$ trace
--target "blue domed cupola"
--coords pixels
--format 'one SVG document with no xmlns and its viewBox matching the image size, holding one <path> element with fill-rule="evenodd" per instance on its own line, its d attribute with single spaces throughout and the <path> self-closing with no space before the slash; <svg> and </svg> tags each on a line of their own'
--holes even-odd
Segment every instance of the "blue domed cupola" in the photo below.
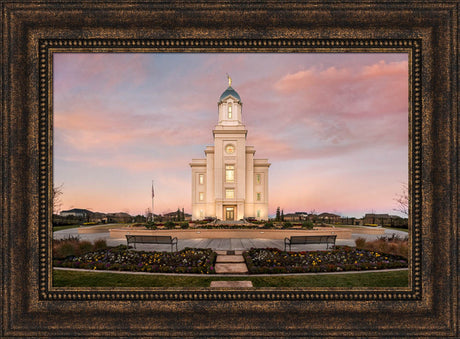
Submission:
<svg viewBox="0 0 460 339">
<path fill-rule="evenodd" d="M 222 94 L 219 101 L 222 101 L 229 96 L 232 96 L 239 101 L 241 101 L 241 99 L 238 93 L 230 86 L 222 93 Z"/>
<path fill-rule="evenodd" d="M 224 91 L 220 97 L 218 104 L 219 110 L 219 125 L 242 125 L 242 104 L 241 99 L 238 93 L 231 87 L 232 81 L 231 77 L 227 73 L 228 81 L 228 88 Z"/>
<path fill-rule="evenodd" d="M 232 81 L 231 77 L 227 74 L 228 82 L 229 86 L 228 87 L 222 94 L 220 97 L 219 102 L 221 102 L 229 96 L 231 96 L 235 98 L 239 103 L 241 100 L 241 99 L 238 93 L 231 87 Z"/>
</svg>

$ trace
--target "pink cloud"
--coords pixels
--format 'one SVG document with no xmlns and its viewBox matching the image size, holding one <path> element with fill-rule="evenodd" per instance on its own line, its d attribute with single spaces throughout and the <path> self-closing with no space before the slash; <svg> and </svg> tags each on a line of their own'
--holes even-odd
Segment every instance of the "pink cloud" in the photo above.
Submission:
<svg viewBox="0 0 460 339">
<path fill-rule="evenodd" d="M 314 67 L 313 68 L 297 72 L 292 74 L 288 74 L 273 85 L 275 89 L 284 94 L 290 94 L 307 91 L 311 88 L 339 83 L 350 82 L 351 74 L 350 70 L 345 68 L 339 69 L 335 67 L 330 67 L 325 70 L 319 70 Z"/>
<path fill-rule="evenodd" d="M 362 69 L 361 76 L 364 78 L 371 78 L 373 79 L 378 77 L 389 76 L 400 78 L 401 77 L 408 77 L 408 65 L 406 61 L 394 62 L 388 63 L 381 59 L 379 62 L 370 66 L 364 66 L 363 71 Z"/>
<path fill-rule="evenodd" d="M 117 53 L 111 54 L 99 53 L 65 54 L 54 54 L 54 72 L 55 76 L 54 87 L 57 91 L 67 91 L 73 87 L 83 84 L 87 85 L 89 84 L 97 88 L 102 92 L 106 92 L 123 83 L 131 83 L 134 85 L 139 86 L 147 80 L 147 72 L 144 64 L 146 57 L 141 54 L 135 54 Z"/>
<path fill-rule="evenodd" d="M 295 96 L 291 102 L 297 104 L 295 112 L 299 112 L 299 108 L 304 107 L 303 113 L 326 112 L 333 114 L 341 113 L 358 118 L 369 117 L 383 113 L 391 114 L 407 108 L 408 96 L 408 67 L 406 61 L 387 63 L 383 60 L 378 63 L 355 70 L 348 68 L 331 67 L 325 70 L 320 70 L 314 67 L 310 69 L 287 75 L 274 84 L 274 89 L 280 93 Z"/>
<path fill-rule="evenodd" d="M 116 169 L 126 170 L 130 172 L 146 172 L 165 169 L 176 170 L 179 168 L 183 168 L 186 172 L 189 160 L 184 158 L 180 155 L 173 156 L 171 154 L 167 157 L 155 157 L 153 156 L 147 159 L 141 155 L 131 155 L 129 154 L 104 156 L 104 155 L 85 154 L 83 155 L 64 155 L 59 157 L 58 159 L 81 164 L 86 164 L 90 167 L 102 167 Z"/>
</svg>

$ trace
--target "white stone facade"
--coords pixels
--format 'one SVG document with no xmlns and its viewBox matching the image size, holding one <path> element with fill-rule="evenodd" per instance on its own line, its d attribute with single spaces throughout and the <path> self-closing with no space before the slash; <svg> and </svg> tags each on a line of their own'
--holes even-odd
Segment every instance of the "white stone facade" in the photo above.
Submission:
<svg viewBox="0 0 460 339">
<path fill-rule="evenodd" d="M 242 122 L 242 105 L 239 95 L 231 86 L 231 79 L 229 85 L 222 95 L 218 103 L 218 123 L 213 130 L 214 146 L 207 146 L 205 150 L 206 159 L 193 159 L 190 164 L 192 172 L 192 220 L 198 220 L 211 217 L 221 220 L 239 220 L 250 217 L 260 220 L 268 220 L 268 171 L 270 164 L 267 159 L 254 159 L 255 150 L 253 146 L 246 146 L 247 131 Z"/>
</svg>

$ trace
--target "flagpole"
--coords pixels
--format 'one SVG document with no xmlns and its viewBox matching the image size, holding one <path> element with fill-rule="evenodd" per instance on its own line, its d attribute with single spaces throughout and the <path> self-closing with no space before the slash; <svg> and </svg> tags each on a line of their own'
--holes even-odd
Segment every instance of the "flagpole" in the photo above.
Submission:
<svg viewBox="0 0 460 339">
<path fill-rule="evenodd" d="M 152 222 L 154 222 L 154 182 L 152 179 Z"/>
</svg>

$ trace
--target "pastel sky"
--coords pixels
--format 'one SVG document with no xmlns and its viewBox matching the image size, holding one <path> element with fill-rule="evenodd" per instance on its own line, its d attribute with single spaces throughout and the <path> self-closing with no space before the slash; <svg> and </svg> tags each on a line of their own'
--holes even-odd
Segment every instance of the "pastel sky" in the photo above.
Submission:
<svg viewBox="0 0 460 339">
<path fill-rule="evenodd" d="M 226 72 L 234 79 L 232 86 L 239 94 L 243 103 L 243 121 L 248 129 L 247 144 L 256 147 L 256 158 L 268 158 L 271 163 L 269 178 L 269 212 L 272 216 L 279 205 L 285 213 L 299 211 L 331 212 L 346 216 L 360 217 L 370 212 L 397 214 L 395 198 L 408 176 L 408 54 L 353 53 L 233 54 L 56 53 L 54 57 L 54 185 L 63 184 L 62 209 L 83 208 L 103 212 L 127 212 L 131 214 L 143 214 L 151 205 L 151 181 L 155 181 L 154 213 L 164 213 L 184 208 L 187 213 L 191 211 L 191 172 L 189 164 L 192 158 L 204 158 L 204 147 L 213 143 L 212 130 L 217 122 L 217 101 L 228 85 Z"/>
</svg>

